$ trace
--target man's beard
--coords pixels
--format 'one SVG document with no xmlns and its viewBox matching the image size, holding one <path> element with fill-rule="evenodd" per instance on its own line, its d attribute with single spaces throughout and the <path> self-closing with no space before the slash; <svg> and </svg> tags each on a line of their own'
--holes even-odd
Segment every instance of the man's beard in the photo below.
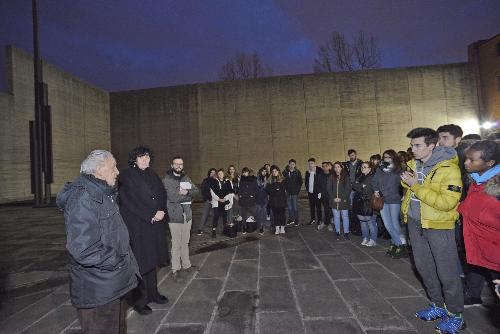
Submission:
<svg viewBox="0 0 500 334">
<path fill-rule="evenodd" d="M 182 174 L 183 170 L 183 169 L 178 170 L 173 168 L 173 172 L 177 174 Z"/>
</svg>

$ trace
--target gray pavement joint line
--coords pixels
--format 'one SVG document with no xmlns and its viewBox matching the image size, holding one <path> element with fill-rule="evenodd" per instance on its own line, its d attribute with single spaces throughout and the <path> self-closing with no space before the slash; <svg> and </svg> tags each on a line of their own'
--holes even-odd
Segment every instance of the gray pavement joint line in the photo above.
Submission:
<svg viewBox="0 0 500 334">
<path fill-rule="evenodd" d="M 309 321 L 326 320 L 330 321 L 334 320 L 351 319 L 355 320 L 353 319 L 356 317 L 352 316 L 348 316 L 344 317 L 338 316 L 336 317 L 332 316 L 308 316 L 304 318 L 304 321 Z"/>
<path fill-rule="evenodd" d="M 358 271 L 355 265 L 351 266 L 355 272 L 357 272 L 367 283 L 373 287 L 373 291 L 378 294 L 381 298 L 387 302 L 394 312 L 400 316 L 407 325 L 409 325 L 409 328 L 389 327 L 383 329 L 388 329 L 415 329 L 415 327 L 411 324 L 407 318 L 396 309 L 393 304 L 386 300 L 386 299 L 375 287 L 369 280 L 364 277 L 361 272 Z M 413 289 L 415 289 L 412 287 L 398 276 L 393 273 L 387 268 L 380 263 L 379 263 L 385 270 L 393 274 L 397 278 Z M 379 330 L 382 328 L 365 327 L 361 327 L 367 330 L 377 329 Z M 370 257 L 372 257 L 371 256 L 358 247 L 357 247 L 361 252 Z M 349 263 L 345 257 L 344 256 L 344 260 L 348 263 Z"/>
<path fill-rule="evenodd" d="M 235 248 L 234 246 L 233 254 L 227 272 L 226 276 L 223 283 L 216 300 L 216 303 L 212 312 L 212 314 L 208 323 L 205 329 L 204 334 L 209 334 L 218 310 L 218 304 L 220 300 L 221 300 L 224 294 L 225 290 L 225 288 L 229 279 L 229 276 L 232 268 L 233 262 L 236 256 L 238 246 L 236 246 Z"/>
<path fill-rule="evenodd" d="M 49 297 L 50 295 L 55 294 L 55 290 L 50 293 L 37 300 L 21 309 L 10 315 L 1 322 L 6 322 L 11 318 L 16 315 L 24 311 L 30 307 L 40 302 L 45 298 Z M 28 294 L 30 295 L 21 296 L 24 297 L 29 296 L 34 294 Z M 43 290 L 41 291 L 45 291 L 47 290 Z M 63 302 L 66 303 L 67 301 Z M 49 290 L 51 289 L 46 289 Z"/>
<path fill-rule="evenodd" d="M 387 271 L 397 278 L 401 281 L 411 289 L 416 292 L 420 294 L 420 292 L 414 287 L 407 282 L 401 277 L 387 267 L 382 263 L 373 258 L 369 253 L 367 253 L 361 248 L 356 245 L 353 245 L 356 247 L 363 253 L 373 259 L 377 263 L 381 266 Z M 364 277 L 363 275 L 356 270 L 357 269 L 353 267 L 355 271 L 357 271 L 360 275 Z M 354 263 L 357 265 L 361 265 L 364 263 Z M 394 259 L 392 259 L 396 261 L 398 260 Z M 424 296 L 425 298 L 427 297 L 425 296 Z"/>
<path fill-rule="evenodd" d="M 256 308 L 257 312 L 255 314 L 255 332 L 256 334 L 260 334 L 260 317 L 257 316 L 257 313 L 260 307 L 260 294 L 261 274 L 260 276 L 261 270 L 261 244 L 259 239 L 258 241 L 258 252 L 257 273 L 257 285 L 256 289 L 257 291 L 256 295 L 258 296 L 258 300 L 256 302 Z"/>
<path fill-rule="evenodd" d="M 165 320 L 170 313 L 174 308 L 177 303 L 180 299 L 187 289 L 188 287 L 198 274 L 198 272 L 196 272 L 186 283 L 181 292 L 175 300 L 174 302 L 163 317 L 162 318 L 159 323 L 159 326 L 155 329 L 154 334 L 157 334 L 162 324 L 163 320 Z M 200 269 L 202 268 L 208 258 L 208 256 L 207 255 L 200 265 Z"/>
<path fill-rule="evenodd" d="M 346 306 L 353 317 L 353 318 L 358 324 L 363 331 L 366 332 L 365 328 L 359 319 L 351 306 L 346 300 L 342 294 L 340 290 L 326 269 L 326 268 L 318 257 L 317 255 L 313 254 L 309 245 L 305 239 L 299 231 L 300 238 L 301 237 L 304 241 L 306 245 L 306 246 L 316 260 L 320 265 L 321 269 L 325 272 L 328 278 L 332 284 L 337 293 Z"/>
<path fill-rule="evenodd" d="M 23 332 L 25 331 L 34 325 L 35 325 L 45 318 L 51 314 L 56 312 L 57 310 L 58 309 L 63 306 L 67 306 L 64 304 L 62 304 L 54 308 L 32 323 L 18 331 L 17 331 L 13 334 L 18 334 Z"/>
<path fill-rule="evenodd" d="M 303 333 L 305 333 L 304 314 L 302 310 L 298 301 L 297 293 L 291 277 L 291 271 L 288 265 L 283 247 L 282 240 L 283 239 L 279 238 L 279 242 L 283 259 L 285 268 L 286 269 L 289 282 L 292 293 L 296 306 L 296 308 L 299 314 L 302 327 Z"/>
</svg>

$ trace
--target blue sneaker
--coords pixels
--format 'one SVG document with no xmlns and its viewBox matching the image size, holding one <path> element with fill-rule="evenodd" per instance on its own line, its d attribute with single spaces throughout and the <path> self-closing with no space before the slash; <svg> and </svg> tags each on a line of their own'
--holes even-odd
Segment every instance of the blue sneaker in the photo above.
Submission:
<svg viewBox="0 0 500 334">
<path fill-rule="evenodd" d="M 417 317 L 425 321 L 432 321 L 445 317 L 448 313 L 446 309 L 441 307 L 437 307 L 434 303 L 432 303 L 429 308 L 419 311 L 415 313 L 416 317 Z"/>
<path fill-rule="evenodd" d="M 466 325 L 463 318 L 462 314 L 456 314 L 448 313 L 446 317 L 444 317 L 442 321 L 439 322 L 435 329 L 438 333 L 445 334 L 454 334 L 459 333 L 459 331 L 466 328 Z"/>
</svg>

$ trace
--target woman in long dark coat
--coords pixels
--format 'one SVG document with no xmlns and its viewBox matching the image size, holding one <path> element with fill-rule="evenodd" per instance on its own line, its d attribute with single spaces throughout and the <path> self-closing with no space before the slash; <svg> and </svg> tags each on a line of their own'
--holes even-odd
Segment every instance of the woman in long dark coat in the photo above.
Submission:
<svg viewBox="0 0 500 334">
<path fill-rule="evenodd" d="M 129 153 L 129 167 L 121 172 L 119 178 L 120 212 L 129 230 L 131 247 L 137 260 L 142 279 L 137 288 L 133 297 L 134 310 L 142 315 L 149 314 L 153 311 L 147 304 L 152 302 L 160 304 L 168 303 L 168 298 L 159 294 L 157 287 L 156 267 L 164 265 L 168 258 L 165 230 L 166 210 L 166 193 L 160 178 L 150 167 L 150 163 L 153 156 L 151 151 L 145 147 L 137 147 Z"/>
</svg>

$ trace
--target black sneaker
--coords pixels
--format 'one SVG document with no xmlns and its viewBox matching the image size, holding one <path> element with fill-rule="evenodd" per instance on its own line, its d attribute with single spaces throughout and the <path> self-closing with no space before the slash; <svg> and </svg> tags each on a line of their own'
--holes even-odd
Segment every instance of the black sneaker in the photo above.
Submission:
<svg viewBox="0 0 500 334">
<path fill-rule="evenodd" d="M 397 246 L 391 243 L 385 254 L 387 256 L 391 256 L 392 258 L 392 255 L 395 251 L 397 247 Z"/>
<path fill-rule="evenodd" d="M 264 230 L 262 227 L 259 231 L 259 234 L 262 235 L 264 234 Z"/>
<path fill-rule="evenodd" d="M 288 222 L 287 222 L 286 226 L 291 226 L 295 225 L 295 222 L 294 221 L 290 221 Z"/>
<path fill-rule="evenodd" d="M 152 313 L 152 309 L 147 305 L 143 306 L 145 307 L 141 307 L 135 306 L 133 307 L 134 311 L 141 315 L 148 315 Z"/>
<path fill-rule="evenodd" d="M 311 225 L 316 224 L 316 222 L 314 219 L 312 220 L 307 224 Z"/>
<path fill-rule="evenodd" d="M 212 238 L 216 238 L 216 230 L 212 230 L 212 235 L 211 236 Z"/>
<path fill-rule="evenodd" d="M 481 306 L 483 303 L 481 298 L 479 298 L 471 297 L 467 295 L 465 296 L 464 297 L 464 307 L 466 308 L 478 306 Z"/>
<path fill-rule="evenodd" d="M 405 258 L 409 257 L 408 256 L 406 248 L 406 245 L 405 245 L 396 246 L 396 247 L 394 251 L 391 255 L 391 258 L 396 259 Z"/>
<path fill-rule="evenodd" d="M 346 240 L 350 240 L 350 238 L 349 233 L 345 233 L 344 236 L 344 237 Z"/>
<path fill-rule="evenodd" d="M 340 233 L 338 232 L 336 232 L 336 240 L 340 240 Z"/>
<path fill-rule="evenodd" d="M 204 233 L 203 232 L 200 228 L 197 232 L 197 235 L 200 236 Z"/>
</svg>

